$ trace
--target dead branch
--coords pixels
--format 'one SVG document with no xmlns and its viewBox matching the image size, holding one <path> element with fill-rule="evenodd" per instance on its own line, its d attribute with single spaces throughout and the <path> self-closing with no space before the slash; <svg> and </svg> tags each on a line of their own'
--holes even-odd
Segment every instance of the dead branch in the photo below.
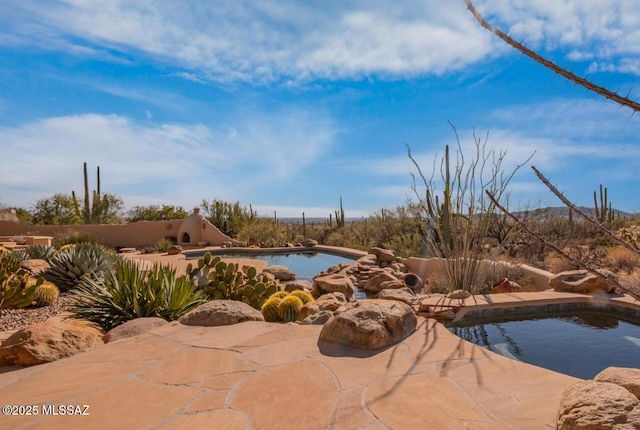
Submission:
<svg viewBox="0 0 640 430">
<path fill-rule="evenodd" d="M 612 277 L 602 273 L 583 262 L 571 256 L 553 244 L 549 242 L 533 231 L 523 222 L 516 216 L 501 205 L 491 193 L 487 189 L 486 193 L 495 206 L 512 219 L 528 234 L 539 241 L 543 244 L 556 252 L 560 255 L 583 268 L 593 274 L 603 279 L 616 287 L 620 290 L 628 294 L 636 300 L 640 300 L 640 292 L 636 292 L 634 289 L 625 287 Z"/>
<path fill-rule="evenodd" d="M 544 58 L 535 52 L 529 49 L 522 44 L 514 40 L 507 34 L 489 24 L 475 8 L 470 0 L 464 0 L 467 7 L 481 26 L 493 33 L 508 44 L 525 55 L 572 82 L 615 102 L 636 112 L 640 111 L 640 103 L 634 101 L 615 92 L 611 91 L 569 71 Z"/>
</svg>

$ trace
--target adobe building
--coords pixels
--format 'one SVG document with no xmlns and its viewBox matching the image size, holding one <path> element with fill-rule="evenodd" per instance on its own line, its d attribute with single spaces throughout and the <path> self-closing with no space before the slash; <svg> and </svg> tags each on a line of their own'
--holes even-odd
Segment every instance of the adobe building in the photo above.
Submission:
<svg viewBox="0 0 640 430">
<path fill-rule="evenodd" d="M 113 248 L 119 247 L 138 248 L 153 246 L 160 240 L 170 238 L 183 247 L 221 246 L 234 240 L 221 232 L 218 228 L 209 222 L 196 207 L 193 213 L 183 220 L 155 221 L 142 221 L 125 224 L 99 225 L 36 225 L 20 224 L 15 222 L 0 220 L 0 237 L 8 238 L 21 236 L 26 238 L 35 236 L 44 237 L 48 236 L 55 237 L 62 234 L 77 233 L 87 233 L 93 236 L 104 245 Z"/>
</svg>

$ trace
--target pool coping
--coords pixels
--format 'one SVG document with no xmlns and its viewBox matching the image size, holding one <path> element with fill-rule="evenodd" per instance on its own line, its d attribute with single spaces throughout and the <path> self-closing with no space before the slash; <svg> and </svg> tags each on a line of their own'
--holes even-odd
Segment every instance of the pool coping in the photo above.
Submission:
<svg viewBox="0 0 640 430">
<path fill-rule="evenodd" d="M 367 255 L 367 252 L 345 248 L 320 245 L 310 247 L 281 247 L 263 248 L 241 247 L 224 247 L 208 248 L 197 250 L 189 250 L 183 251 L 183 255 L 188 259 L 196 258 L 203 255 L 208 252 L 213 256 L 238 253 L 239 254 L 259 255 L 266 254 L 295 254 L 308 252 L 323 253 L 352 259 L 356 260 Z"/>
<path fill-rule="evenodd" d="M 533 316 L 546 315 L 584 311 L 592 311 L 605 313 L 640 325 L 640 302 L 632 297 L 624 294 L 582 294 L 558 292 L 551 289 L 546 291 L 476 295 L 465 299 L 449 299 L 442 295 L 432 295 L 422 300 L 421 308 L 433 307 L 438 308 L 448 308 L 454 310 L 455 315 L 450 324 L 457 325 L 464 325 L 494 319 L 522 319 Z"/>
</svg>

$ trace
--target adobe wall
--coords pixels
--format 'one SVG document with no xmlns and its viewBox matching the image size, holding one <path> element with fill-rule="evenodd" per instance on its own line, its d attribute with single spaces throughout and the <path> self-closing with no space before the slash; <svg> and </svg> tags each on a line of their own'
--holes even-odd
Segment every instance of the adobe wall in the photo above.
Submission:
<svg viewBox="0 0 640 430">
<path fill-rule="evenodd" d="M 30 225 L 4 221 L 0 221 L 0 236 L 30 235 L 47 236 L 55 237 L 68 232 L 88 233 L 96 237 L 103 245 L 114 248 L 118 246 L 141 248 L 147 246 L 152 246 L 158 241 L 171 236 L 176 237 L 182 220 L 172 220 L 168 221 L 141 221 L 127 224 L 107 225 Z M 211 246 L 218 246 L 233 240 L 222 233 L 213 225 L 207 221 L 203 237 Z"/>
</svg>

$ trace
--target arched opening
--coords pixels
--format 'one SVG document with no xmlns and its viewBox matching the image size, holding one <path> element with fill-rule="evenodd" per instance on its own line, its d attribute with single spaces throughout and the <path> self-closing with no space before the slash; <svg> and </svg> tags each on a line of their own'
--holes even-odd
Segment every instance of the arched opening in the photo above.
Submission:
<svg viewBox="0 0 640 430">
<path fill-rule="evenodd" d="M 182 242 L 185 243 L 190 243 L 190 238 L 189 234 L 185 232 L 182 237 Z"/>
</svg>

